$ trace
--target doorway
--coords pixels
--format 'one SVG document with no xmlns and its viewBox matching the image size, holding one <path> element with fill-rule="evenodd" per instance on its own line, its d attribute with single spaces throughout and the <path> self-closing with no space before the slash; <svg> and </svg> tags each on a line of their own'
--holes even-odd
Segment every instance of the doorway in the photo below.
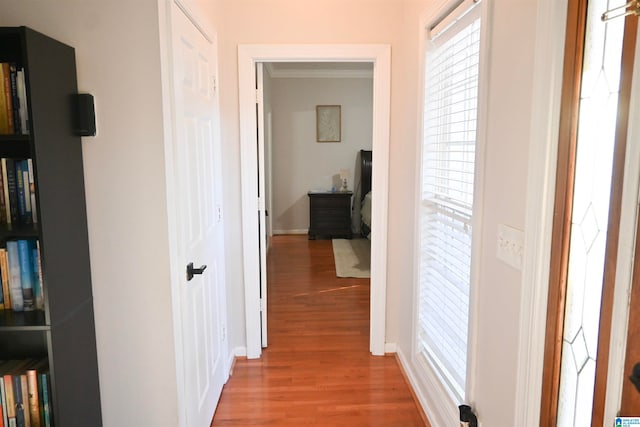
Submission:
<svg viewBox="0 0 640 427">
<path fill-rule="evenodd" d="M 370 351 L 375 355 L 383 355 L 385 350 L 387 214 L 390 92 L 390 47 L 386 45 L 349 45 L 345 46 L 305 45 L 240 45 L 238 53 L 240 108 L 240 124 L 241 138 L 243 251 L 245 294 L 245 309 L 247 348 L 247 358 L 260 358 L 262 348 L 261 307 L 263 303 L 260 298 L 261 280 L 260 229 L 256 214 L 259 209 L 258 166 L 256 98 L 256 64 L 262 62 L 373 62 L 373 126 L 372 139 L 374 174 L 372 178 L 373 197 L 376 201 L 372 214 L 371 292 L 370 303 Z"/>
</svg>

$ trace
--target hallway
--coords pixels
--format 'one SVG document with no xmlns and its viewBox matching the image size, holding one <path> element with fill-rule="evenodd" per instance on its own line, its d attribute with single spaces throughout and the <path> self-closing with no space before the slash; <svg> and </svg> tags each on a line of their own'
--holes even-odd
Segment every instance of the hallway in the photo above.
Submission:
<svg viewBox="0 0 640 427">
<path fill-rule="evenodd" d="M 369 279 L 338 279 L 335 274 L 331 240 L 308 241 L 307 236 L 290 235 L 272 237 L 268 263 L 269 292 L 268 297 L 269 346 L 258 360 L 238 359 L 223 393 L 211 426 L 289 425 L 356 426 L 425 426 L 422 418 L 394 356 L 374 357 L 368 352 L 369 334 Z"/>
</svg>

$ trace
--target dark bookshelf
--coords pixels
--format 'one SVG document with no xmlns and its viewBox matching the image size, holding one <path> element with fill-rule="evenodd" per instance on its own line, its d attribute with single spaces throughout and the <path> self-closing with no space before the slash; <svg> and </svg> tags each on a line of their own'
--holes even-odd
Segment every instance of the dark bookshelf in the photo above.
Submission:
<svg viewBox="0 0 640 427">
<path fill-rule="evenodd" d="M 0 135 L 0 158 L 32 159 L 36 194 L 37 224 L 0 224 L 0 247 L 5 247 L 7 240 L 34 239 L 39 240 L 44 300 L 44 309 L 30 312 L 0 311 L 0 360 L 42 358 L 48 359 L 51 384 L 51 398 L 54 425 L 58 427 L 73 426 L 102 426 L 89 255 L 81 139 L 74 134 L 72 99 L 77 93 L 75 52 L 73 48 L 26 27 L 0 27 L 0 62 L 11 62 L 24 69 L 29 118 L 28 135 Z"/>
</svg>

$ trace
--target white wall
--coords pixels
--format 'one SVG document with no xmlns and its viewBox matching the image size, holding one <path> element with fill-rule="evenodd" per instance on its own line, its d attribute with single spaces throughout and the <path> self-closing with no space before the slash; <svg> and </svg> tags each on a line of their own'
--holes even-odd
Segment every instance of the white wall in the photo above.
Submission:
<svg viewBox="0 0 640 427">
<path fill-rule="evenodd" d="M 225 203 L 227 259 L 227 266 L 230 340 L 232 347 L 240 349 L 246 346 L 245 333 L 244 292 L 242 263 L 240 161 L 238 103 L 237 44 L 308 43 L 388 43 L 398 47 L 402 13 L 402 8 L 397 0 L 355 0 L 347 2 L 340 0 L 329 0 L 322 2 L 299 2 L 291 0 L 235 0 L 222 2 L 215 24 L 218 31 L 220 44 L 220 87 L 225 166 L 224 175 L 230 179 L 226 184 Z M 395 317 L 388 319 L 388 330 L 397 330 Z M 408 190 L 404 188 L 392 188 L 392 193 Z M 390 291 L 395 294 L 394 284 L 389 284 Z M 398 74 L 394 81 L 401 82 L 403 78 Z M 401 166 L 403 172 L 407 166 Z"/>
<path fill-rule="evenodd" d="M 371 78 L 273 78 L 271 102 L 273 116 L 273 208 L 272 217 L 275 232 L 306 232 L 309 226 L 309 203 L 307 194 L 309 190 L 329 191 L 334 187 L 340 188 L 339 175 L 342 169 L 349 170 L 348 187 L 352 192 L 360 177 L 354 178 L 359 149 L 372 149 L 372 109 L 373 83 Z M 316 143 L 316 105 L 341 105 L 342 125 L 341 143 Z"/>
<path fill-rule="evenodd" d="M 1 0 L 0 25 L 7 26 L 25 25 L 75 47 L 79 90 L 95 95 L 98 136 L 83 139 L 83 150 L 90 248 L 102 409 L 104 426 L 177 426 L 177 396 L 172 323 L 165 187 L 158 11 L 157 1 L 97 0 L 60 0 L 53 2 L 33 0 Z M 82 351 L 82 343 L 78 343 L 78 351 Z"/>
</svg>

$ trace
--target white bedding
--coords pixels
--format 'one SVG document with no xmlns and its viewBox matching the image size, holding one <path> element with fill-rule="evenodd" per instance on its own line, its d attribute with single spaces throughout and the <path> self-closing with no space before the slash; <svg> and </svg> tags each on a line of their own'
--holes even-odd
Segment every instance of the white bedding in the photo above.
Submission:
<svg viewBox="0 0 640 427">
<path fill-rule="evenodd" d="M 368 192 L 365 196 L 362 202 L 361 207 L 361 218 L 363 223 L 367 225 L 370 231 L 371 229 L 371 209 L 372 203 L 371 196 L 371 192 Z M 370 234 L 366 238 L 370 238 Z"/>
</svg>

